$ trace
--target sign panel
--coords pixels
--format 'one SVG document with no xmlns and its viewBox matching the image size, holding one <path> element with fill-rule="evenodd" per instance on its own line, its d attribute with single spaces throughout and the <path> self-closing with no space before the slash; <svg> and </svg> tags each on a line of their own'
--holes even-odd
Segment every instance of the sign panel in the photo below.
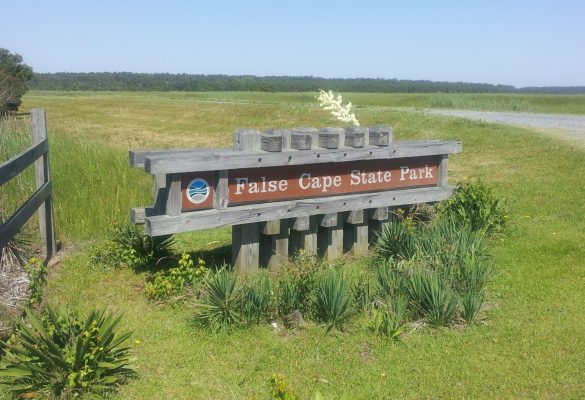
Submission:
<svg viewBox="0 0 585 400">
<path fill-rule="evenodd" d="M 405 159 L 379 160 L 366 160 L 338 163 L 314 164 L 265 168 L 256 168 L 228 170 L 228 197 L 230 206 L 236 205 L 321 197 L 431 186 L 436 186 L 438 182 L 438 169 L 440 158 L 434 156 Z M 181 183 L 182 191 L 182 210 L 213 209 L 215 172 L 202 172 L 182 175 Z"/>
</svg>

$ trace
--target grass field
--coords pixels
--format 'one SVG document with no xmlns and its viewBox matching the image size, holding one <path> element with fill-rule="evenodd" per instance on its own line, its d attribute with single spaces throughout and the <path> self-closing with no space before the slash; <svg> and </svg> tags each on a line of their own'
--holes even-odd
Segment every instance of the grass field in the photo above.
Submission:
<svg viewBox="0 0 585 400">
<path fill-rule="evenodd" d="M 134 346 L 138 377 L 120 390 L 116 399 L 266 399 L 266 384 L 272 373 L 282 373 L 302 399 L 311 399 L 316 385 L 327 399 L 470 399 L 584 399 L 583 368 L 585 364 L 585 246 L 585 152 L 571 143 L 523 129 L 426 115 L 393 107 L 427 107 L 434 95 L 379 95 L 351 94 L 344 97 L 357 104 L 356 114 L 363 126 L 385 123 L 394 127 L 395 139 L 462 139 L 465 152 L 450 158 L 450 181 L 454 182 L 468 178 L 480 178 L 510 204 L 510 230 L 491 244 L 496 269 L 485 322 L 465 330 L 440 330 L 424 329 L 407 334 L 402 344 L 394 345 L 374 336 L 358 321 L 345 333 L 326 334 L 321 327 L 312 327 L 295 334 L 278 336 L 266 325 L 229 334 L 211 334 L 194 327 L 192 308 L 155 304 L 144 299 L 144 278 L 127 270 L 104 271 L 93 268 L 83 247 L 87 240 L 102 238 L 113 220 L 127 218 L 130 207 L 149 204 L 151 182 L 147 174 L 128 168 L 125 153 L 131 147 L 201 147 L 230 146 L 232 130 L 243 127 L 335 126 L 335 122 L 315 106 L 312 94 L 209 93 L 100 93 L 30 92 L 24 99 L 24 108 L 42 107 L 48 110 L 52 173 L 55 180 L 57 232 L 64 242 L 79 247 L 52 272 L 47 293 L 50 303 L 72 303 L 84 309 L 102 305 L 125 314 L 124 326 L 133 330 L 140 343 Z M 585 113 L 585 96 L 541 96 L 457 95 L 479 108 L 510 109 L 512 104 L 522 104 L 523 111 Z M 206 251 L 229 244 L 229 229 L 180 236 L 182 248 L 192 251 Z M 347 268 L 367 268 L 367 259 L 348 261 Z"/>
</svg>

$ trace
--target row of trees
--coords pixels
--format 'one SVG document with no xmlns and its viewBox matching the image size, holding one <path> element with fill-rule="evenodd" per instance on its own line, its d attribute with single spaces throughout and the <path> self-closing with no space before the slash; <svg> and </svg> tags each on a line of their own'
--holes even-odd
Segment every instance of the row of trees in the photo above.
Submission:
<svg viewBox="0 0 585 400">
<path fill-rule="evenodd" d="M 213 75 L 171 74 L 166 73 L 154 74 L 122 72 L 113 73 L 36 73 L 30 83 L 31 89 L 46 90 L 123 90 L 138 91 L 142 90 L 165 91 L 252 91 L 275 92 L 314 92 L 321 88 L 337 91 L 350 92 L 426 93 L 433 92 L 490 93 L 512 92 L 516 90 L 514 86 L 456 82 L 437 82 L 421 80 L 375 79 L 364 78 L 348 79 L 330 79 L 307 76 L 302 77 L 290 76 L 274 76 L 262 77 L 246 75 L 239 76 Z"/>
<path fill-rule="evenodd" d="M 25 64 L 21 56 L 17 54 L 13 54 L 6 49 L 0 47 L 0 116 L 9 111 L 16 111 L 21 103 L 21 97 L 27 90 L 26 82 L 30 80 L 33 76 L 32 68 Z"/>
</svg>

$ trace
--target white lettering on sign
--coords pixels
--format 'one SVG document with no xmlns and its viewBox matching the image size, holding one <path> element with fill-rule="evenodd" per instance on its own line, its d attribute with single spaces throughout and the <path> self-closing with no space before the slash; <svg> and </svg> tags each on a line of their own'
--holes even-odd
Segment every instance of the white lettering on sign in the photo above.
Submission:
<svg viewBox="0 0 585 400">
<path fill-rule="evenodd" d="M 350 185 L 354 186 L 355 185 L 373 184 L 386 182 L 390 182 L 392 177 L 390 171 L 383 171 L 379 170 L 376 172 L 367 172 L 360 170 L 352 170 L 350 176 L 351 178 Z"/>
<path fill-rule="evenodd" d="M 249 179 L 246 177 L 236 177 L 236 190 L 235 194 L 238 195 L 242 194 L 245 192 L 252 194 L 261 193 L 271 193 L 279 191 L 283 192 L 287 190 L 288 184 L 287 180 L 278 180 L 280 181 L 272 180 L 267 180 L 265 176 L 261 176 L 261 182 L 249 182 Z"/>
<path fill-rule="evenodd" d="M 411 169 L 407 166 L 400 166 L 400 180 L 403 181 L 408 179 L 409 180 L 432 179 L 433 177 L 432 173 L 432 169 L 426 165 L 424 167 Z"/>
<path fill-rule="evenodd" d="M 327 176 L 312 177 L 310 173 L 302 173 L 299 177 L 299 187 L 304 190 L 311 189 L 319 189 L 325 193 L 332 187 L 340 187 L 342 182 L 341 176 Z"/>
</svg>

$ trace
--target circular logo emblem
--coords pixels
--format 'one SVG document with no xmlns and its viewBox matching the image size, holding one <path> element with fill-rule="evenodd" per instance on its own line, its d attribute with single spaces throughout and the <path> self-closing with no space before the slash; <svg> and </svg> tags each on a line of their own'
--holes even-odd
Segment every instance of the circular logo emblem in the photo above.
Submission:
<svg viewBox="0 0 585 400">
<path fill-rule="evenodd" d="M 210 192 L 210 188 L 208 183 L 204 179 L 199 178 L 192 180 L 189 184 L 187 188 L 187 196 L 190 202 L 194 204 L 200 204 L 204 202 L 208 197 Z"/>
</svg>

